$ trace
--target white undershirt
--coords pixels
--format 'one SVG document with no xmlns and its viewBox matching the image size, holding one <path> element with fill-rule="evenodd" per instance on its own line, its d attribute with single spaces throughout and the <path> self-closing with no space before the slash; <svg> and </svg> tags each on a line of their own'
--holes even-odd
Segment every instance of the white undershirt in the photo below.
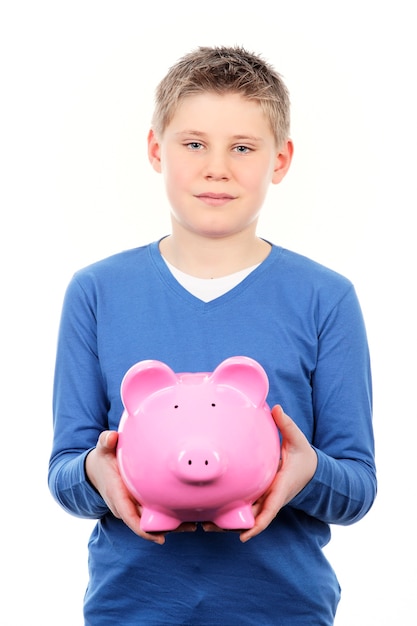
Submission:
<svg viewBox="0 0 417 626">
<path fill-rule="evenodd" d="M 237 285 L 249 275 L 259 264 L 250 267 L 226 276 L 208 279 L 195 277 L 185 273 L 173 266 L 163 257 L 166 264 L 177 281 L 188 291 L 193 295 L 203 301 L 208 302 L 217 298 L 226 293 Z"/>
</svg>

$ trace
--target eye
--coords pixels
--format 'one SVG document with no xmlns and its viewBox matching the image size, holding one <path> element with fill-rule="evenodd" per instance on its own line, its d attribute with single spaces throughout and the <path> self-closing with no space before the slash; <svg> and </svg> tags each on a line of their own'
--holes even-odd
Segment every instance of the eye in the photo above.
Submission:
<svg viewBox="0 0 417 626">
<path fill-rule="evenodd" d="M 176 409 L 179 408 L 179 405 L 174 405 L 175 410 Z"/>
<path fill-rule="evenodd" d="M 198 151 L 203 149 L 203 145 L 199 142 L 195 141 L 193 141 L 185 144 L 187 148 L 191 151 Z"/>
<path fill-rule="evenodd" d="M 211 406 L 214 407 L 217 405 L 214 403 L 212 403 Z"/>
<path fill-rule="evenodd" d="M 234 151 L 240 154 L 246 154 L 251 152 L 253 150 L 247 146 L 241 145 L 239 145 L 234 147 Z"/>
</svg>

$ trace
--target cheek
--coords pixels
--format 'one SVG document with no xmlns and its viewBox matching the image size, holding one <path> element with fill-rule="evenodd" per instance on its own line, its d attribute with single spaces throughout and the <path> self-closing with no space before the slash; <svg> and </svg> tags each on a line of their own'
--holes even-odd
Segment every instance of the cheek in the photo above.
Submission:
<svg viewBox="0 0 417 626">
<path fill-rule="evenodd" d="M 273 165 L 270 158 L 264 155 L 262 157 L 248 161 L 244 166 L 240 168 L 239 175 L 240 180 L 249 190 L 249 188 L 255 191 L 265 187 L 272 181 L 273 171 Z"/>
<path fill-rule="evenodd" d="M 241 177 L 241 180 L 247 191 L 254 194 L 261 194 L 265 193 L 268 188 L 271 182 L 272 176 L 269 171 L 264 168 L 260 169 L 248 168 Z"/>
<path fill-rule="evenodd" d="M 184 162 L 179 159 L 175 159 L 171 158 L 168 162 L 165 162 L 165 166 L 162 170 L 167 189 L 172 191 L 179 190 L 187 185 L 188 182 L 191 177 L 190 174 L 191 170 Z"/>
</svg>

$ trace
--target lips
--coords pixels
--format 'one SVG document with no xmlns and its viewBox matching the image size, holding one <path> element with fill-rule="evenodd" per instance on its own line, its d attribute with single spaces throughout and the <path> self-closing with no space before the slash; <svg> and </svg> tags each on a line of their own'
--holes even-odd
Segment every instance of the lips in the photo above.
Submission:
<svg viewBox="0 0 417 626">
<path fill-rule="evenodd" d="M 196 197 L 203 202 L 211 206 L 220 206 L 225 204 L 236 198 L 230 194 L 224 193 L 220 193 L 206 192 L 197 195 Z"/>
</svg>

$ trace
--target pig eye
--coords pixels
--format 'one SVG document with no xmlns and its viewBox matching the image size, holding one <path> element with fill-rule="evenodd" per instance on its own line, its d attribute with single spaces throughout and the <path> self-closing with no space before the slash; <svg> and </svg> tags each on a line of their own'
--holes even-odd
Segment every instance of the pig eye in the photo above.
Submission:
<svg viewBox="0 0 417 626">
<path fill-rule="evenodd" d="M 174 405 L 175 410 L 176 409 L 179 408 L 179 405 Z"/>
<path fill-rule="evenodd" d="M 214 403 L 212 403 L 211 406 L 214 407 L 217 405 Z"/>
</svg>

